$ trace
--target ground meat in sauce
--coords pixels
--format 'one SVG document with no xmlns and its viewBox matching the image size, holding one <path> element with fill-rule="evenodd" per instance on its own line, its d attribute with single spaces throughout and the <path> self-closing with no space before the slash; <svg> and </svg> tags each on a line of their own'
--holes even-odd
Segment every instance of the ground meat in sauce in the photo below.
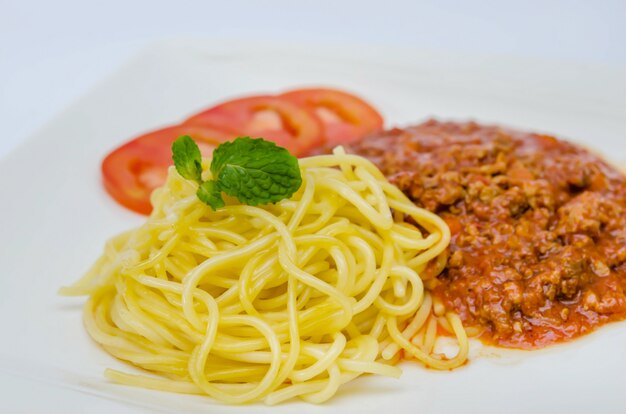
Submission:
<svg viewBox="0 0 626 414">
<path fill-rule="evenodd" d="M 441 215 L 449 225 L 453 234 L 450 247 L 448 265 L 435 281 L 434 292 L 446 305 L 459 313 L 466 326 L 485 327 L 483 338 L 488 342 L 511 347 L 534 348 L 577 337 L 604 323 L 626 318 L 626 177 L 597 156 L 578 146 L 549 136 L 515 131 L 472 123 L 444 123 L 432 120 L 416 126 L 383 132 L 354 145 L 348 150 L 369 158 L 417 204 Z"/>
</svg>

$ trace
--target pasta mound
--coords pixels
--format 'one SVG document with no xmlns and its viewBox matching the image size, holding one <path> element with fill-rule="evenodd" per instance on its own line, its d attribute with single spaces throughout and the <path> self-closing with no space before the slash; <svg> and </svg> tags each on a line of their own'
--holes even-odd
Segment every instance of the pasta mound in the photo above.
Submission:
<svg viewBox="0 0 626 414">
<path fill-rule="evenodd" d="M 341 385 L 367 372 L 397 377 L 401 371 L 394 365 L 403 354 L 415 357 L 432 368 L 447 369 L 463 364 L 467 355 L 467 338 L 457 316 L 437 310 L 419 274 L 431 263 L 441 262 L 450 239 L 448 227 L 438 216 L 415 206 L 366 159 L 345 153 L 338 147 L 334 154 L 300 159 L 303 184 L 293 198 L 270 205 L 251 207 L 227 198 L 225 207 L 214 211 L 196 198 L 197 184 L 182 178 L 172 166 L 166 184 L 152 195 L 153 213 L 144 225 L 114 238 L 106 246 L 105 253 L 76 285 L 63 289 L 64 294 L 89 295 L 83 316 L 88 333 L 111 355 L 157 375 L 131 374 L 107 369 L 107 378 L 119 383 L 175 392 L 205 394 L 227 403 L 236 404 L 262 400 L 271 405 L 296 397 L 316 404 L 330 399 Z M 449 359 L 432 351 L 438 320 L 459 338 L 459 355 Z"/>
</svg>

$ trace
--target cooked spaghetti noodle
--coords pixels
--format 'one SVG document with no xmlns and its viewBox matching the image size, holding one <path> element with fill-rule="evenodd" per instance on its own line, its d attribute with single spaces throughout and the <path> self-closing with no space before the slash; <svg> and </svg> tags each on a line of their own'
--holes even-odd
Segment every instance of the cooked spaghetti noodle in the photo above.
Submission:
<svg viewBox="0 0 626 414">
<path fill-rule="evenodd" d="M 291 199 L 260 207 L 240 205 L 230 198 L 225 207 L 214 212 L 196 197 L 197 185 L 183 178 L 171 167 L 166 184 L 153 194 L 154 211 L 145 225 L 110 240 L 103 255 L 81 281 L 61 292 L 70 295 L 90 295 L 84 311 L 84 322 L 91 337 L 111 354 L 159 376 L 135 375 L 107 369 L 106 377 L 119 383 L 175 392 L 206 394 L 223 402 L 236 404 L 262 400 L 271 405 L 295 397 L 318 403 L 331 398 L 341 384 L 367 372 L 397 377 L 401 371 L 393 365 L 402 356 L 401 350 L 432 368 L 447 369 L 461 365 L 467 357 L 467 338 L 458 318 L 433 302 L 420 275 L 430 263 L 445 263 L 444 253 L 450 238 L 448 227 L 438 216 L 415 206 L 366 159 L 346 154 L 338 147 L 333 154 L 299 160 L 304 184 Z M 439 323 L 458 338 L 459 353 L 450 359 L 433 351 Z"/>
</svg>

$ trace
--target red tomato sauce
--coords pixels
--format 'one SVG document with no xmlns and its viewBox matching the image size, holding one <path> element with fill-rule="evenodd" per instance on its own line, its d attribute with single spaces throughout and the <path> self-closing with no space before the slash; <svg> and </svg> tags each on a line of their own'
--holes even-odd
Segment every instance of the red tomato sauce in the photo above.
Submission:
<svg viewBox="0 0 626 414">
<path fill-rule="evenodd" d="M 546 135 L 527 133 L 473 123 L 445 123 L 432 121 L 404 129 L 395 129 L 372 136 L 352 146 L 351 151 L 369 158 L 418 205 L 441 215 L 451 228 L 452 235 L 447 266 L 432 284 L 434 295 L 459 314 L 465 326 L 481 328 L 483 341 L 501 346 L 519 348 L 539 348 L 581 336 L 608 322 L 626 318 L 626 177 L 596 155 L 576 145 Z"/>
</svg>

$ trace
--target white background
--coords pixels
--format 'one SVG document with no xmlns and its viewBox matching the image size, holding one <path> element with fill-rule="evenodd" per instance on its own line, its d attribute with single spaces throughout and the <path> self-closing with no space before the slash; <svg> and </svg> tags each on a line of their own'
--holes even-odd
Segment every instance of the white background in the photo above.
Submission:
<svg viewBox="0 0 626 414">
<path fill-rule="evenodd" d="M 284 0 L 249 1 L 235 0 L 209 1 L 109 0 L 105 1 L 71 0 L 0 0 L 0 158 L 6 153 L 105 76 L 120 66 L 123 62 L 154 41 L 180 37 L 200 37 L 317 43 L 370 44 L 432 49 L 457 52 L 568 60 L 573 64 L 626 65 L 626 0 L 578 0 L 468 1 L 436 0 L 392 1 L 388 0 L 312 1 Z"/>
<path fill-rule="evenodd" d="M 331 44 L 335 43 L 374 44 L 481 54 L 554 59 L 580 64 L 626 66 L 626 0 L 576 1 L 415 1 L 265 1 L 177 2 L 145 1 L 0 0 L 0 158 L 144 47 L 160 39 L 183 37 L 208 37 Z M 78 247 L 68 262 L 62 243 L 50 245 L 49 240 L 60 235 L 78 240 L 101 240 L 124 221 L 110 218 L 125 211 L 111 207 L 109 198 L 85 197 L 81 200 L 94 206 L 74 205 L 68 216 L 66 199 L 69 191 L 74 195 L 94 190 L 95 174 L 78 178 L 67 170 L 86 171 L 91 158 L 48 171 L 32 168 L 24 174 L 40 178 L 24 182 L 51 181 L 60 185 L 34 189 L 4 173 L 1 187 L 16 198 L 3 201 L 2 230 L 7 242 L 1 248 L 18 276 L 2 279 L 5 283 L 48 274 L 57 276 L 42 279 L 47 288 L 34 290 L 39 297 L 57 288 L 60 278 L 76 274 L 95 253 L 98 246 L 90 242 L 72 243 Z M 536 396 L 543 391 L 552 397 L 553 407 L 582 400 L 604 379 L 608 397 L 599 399 L 606 407 L 622 399 L 619 380 L 625 360 L 623 330 L 606 328 L 605 334 L 592 337 L 599 348 L 589 348 L 586 359 L 576 360 L 578 347 L 554 356 L 569 368 L 536 376 L 536 381 L 527 381 Z M 56 412 L 73 403 L 89 407 L 89 412 L 130 412 L 132 407 L 117 404 L 115 411 L 105 399 L 93 400 L 90 396 L 10 376 L 0 378 L 2 413 Z M 96 141 L 89 146 L 97 149 L 107 131 L 134 131 L 139 129 L 132 119 L 105 126 L 98 139 L 95 111 L 74 109 L 72 121 L 78 119 L 78 128 Z M 488 380 L 467 382 L 489 391 L 489 379 L 505 384 L 513 402 L 520 381 L 516 371 L 527 365 L 517 365 L 509 377 L 485 376 Z M 72 323 L 51 314 L 29 310 L 37 319 L 47 317 L 49 332 L 60 326 L 82 332 L 78 312 L 71 313 Z M 588 129 L 598 130 L 601 123 L 563 116 L 549 120 L 582 132 L 586 123 Z M 64 149 L 50 141 L 28 160 L 35 166 L 46 164 L 46 155 Z M 46 260 L 32 261 L 41 254 L 22 256 L 10 252 L 30 252 L 26 248 L 44 252 L 56 265 L 52 268 Z M 64 143 L 76 142 L 74 134 L 41 134 L 38 139 L 61 136 Z M 448 381 L 463 383 L 475 370 L 455 373 Z M 540 373 L 551 366 L 540 356 L 530 362 Z M 61 225 L 70 217 L 76 221 L 71 236 Z M 45 215 L 32 199 L 57 209 Z M 451 396 L 425 395 L 437 403 L 447 402 Z M 86 212 L 109 219 L 96 222 L 85 218 Z M 4 171 L 18 171 L 29 166 L 24 161 L 15 166 Z M 64 160 L 75 160 L 79 151 L 76 147 Z M 550 387 L 569 389 L 570 394 L 551 392 Z M 72 361 L 78 351 L 62 349 Z M 84 369 L 101 380 L 99 369 Z M 544 400 L 517 402 L 544 406 Z M 30 331 L 38 331 L 37 324 L 24 325 Z M 6 398 L 27 390 L 23 398 Z M 88 346 L 82 351 L 95 353 L 96 347 Z M 148 99 L 144 96 L 134 100 L 145 104 Z M 4 316 L 18 326 L 7 311 Z M 579 381 L 581 372 L 590 381 Z M 27 343 L 29 336 L 15 337 Z M 157 119 L 154 107 L 148 114 Z M 4 341 L 6 349 L 16 344 Z M 611 368 L 615 378 L 605 375 Z M 451 397 L 462 398 L 468 396 L 462 393 Z M 86 358 L 93 365 L 98 358 Z M 607 412 L 593 403 L 598 412 Z M 103 355 L 106 367 L 111 361 Z M 29 348 L 39 346 L 31 340 Z M 587 342 L 578 342 L 585 350 Z M 537 126 L 544 120 L 536 117 Z"/>
</svg>

